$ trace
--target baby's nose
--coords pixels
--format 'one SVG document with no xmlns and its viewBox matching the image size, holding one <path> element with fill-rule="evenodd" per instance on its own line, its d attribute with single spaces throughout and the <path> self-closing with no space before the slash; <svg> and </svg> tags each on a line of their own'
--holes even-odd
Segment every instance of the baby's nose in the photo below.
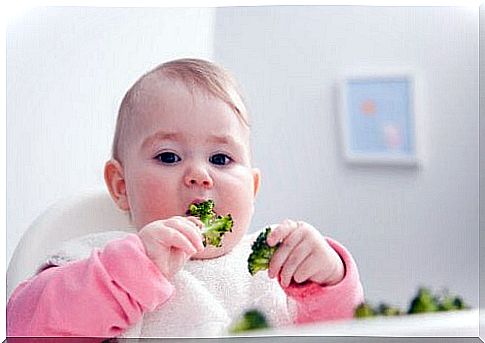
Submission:
<svg viewBox="0 0 485 343">
<path fill-rule="evenodd" d="M 193 186 L 199 186 L 207 188 L 211 188 L 213 185 L 213 180 L 212 178 L 207 171 L 202 169 L 203 168 L 194 168 L 187 172 L 186 176 L 185 177 L 185 184 L 190 187 Z"/>
</svg>

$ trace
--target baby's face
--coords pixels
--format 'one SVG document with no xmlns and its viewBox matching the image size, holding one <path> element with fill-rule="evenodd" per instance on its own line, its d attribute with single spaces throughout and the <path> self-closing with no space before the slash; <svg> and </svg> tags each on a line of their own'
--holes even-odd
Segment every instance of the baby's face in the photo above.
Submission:
<svg viewBox="0 0 485 343">
<path fill-rule="evenodd" d="M 242 124 L 236 115 L 224 101 L 196 89 L 192 94 L 181 82 L 161 81 L 170 83 L 163 86 L 163 93 L 156 85 L 147 101 L 136 109 L 135 129 L 130 135 L 123 164 L 123 168 L 129 207 L 135 226 L 140 229 L 150 222 L 174 216 L 184 216 L 190 204 L 209 199 L 214 200 L 216 213 L 222 215 L 231 214 L 234 221 L 233 231 L 225 234 L 222 248 L 207 247 L 204 252 L 197 254 L 193 258 L 210 258 L 220 256 L 231 250 L 240 240 L 247 230 L 253 213 L 254 198 L 259 185 L 259 171 L 251 167 L 249 141 L 249 129 Z"/>
</svg>

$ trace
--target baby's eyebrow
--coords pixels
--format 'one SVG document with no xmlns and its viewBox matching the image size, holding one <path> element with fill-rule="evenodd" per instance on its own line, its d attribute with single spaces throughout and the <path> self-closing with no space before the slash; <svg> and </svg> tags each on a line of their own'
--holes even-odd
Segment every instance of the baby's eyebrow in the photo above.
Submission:
<svg viewBox="0 0 485 343">
<path fill-rule="evenodd" d="M 232 136 L 226 135 L 218 136 L 220 135 L 210 135 L 207 140 L 208 142 L 215 143 L 225 144 L 228 145 L 233 144 L 237 145 L 238 143 Z"/>
<path fill-rule="evenodd" d="M 236 139 L 232 136 L 228 135 L 210 135 L 207 140 L 207 142 L 211 143 L 215 143 L 225 145 L 232 146 L 237 148 L 243 150 L 245 145 L 243 142 L 238 139 Z"/>
<path fill-rule="evenodd" d="M 153 146 L 157 142 L 166 140 L 177 141 L 183 141 L 185 137 L 183 133 L 166 131 L 159 131 L 147 137 L 142 143 L 141 149 L 144 149 Z M 245 144 L 242 140 L 236 139 L 230 135 L 226 135 L 210 134 L 206 140 L 209 143 L 213 143 L 235 147 L 239 150 L 244 151 Z"/>
<path fill-rule="evenodd" d="M 144 140 L 142 144 L 142 148 L 149 146 L 150 146 L 157 141 L 169 140 L 173 140 L 177 141 L 182 139 L 182 135 L 179 133 L 160 131 L 154 134 L 149 136 Z"/>
</svg>

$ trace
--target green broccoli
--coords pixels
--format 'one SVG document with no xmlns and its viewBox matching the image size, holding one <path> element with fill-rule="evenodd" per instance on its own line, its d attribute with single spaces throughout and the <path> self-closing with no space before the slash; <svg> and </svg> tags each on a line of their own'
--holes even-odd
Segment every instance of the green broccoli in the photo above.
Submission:
<svg viewBox="0 0 485 343">
<path fill-rule="evenodd" d="M 364 318 L 377 316 L 375 311 L 370 304 L 363 302 L 357 306 L 354 312 L 354 317 L 359 318 Z"/>
<path fill-rule="evenodd" d="M 229 214 L 223 217 L 216 215 L 213 209 L 214 207 L 214 203 L 211 199 L 197 204 L 191 204 L 187 212 L 187 215 L 198 217 L 204 225 L 205 229 L 202 233 L 204 238 L 203 242 L 203 246 L 212 245 L 219 248 L 222 244 L 222 238 L 225 233 L 232 231 L 233 223 L 231 215 Z"/>
<path fill-rule="evenodd" d="M 453 297 L 447 296 L 440 301 L 438 305 L 438 311 L 448 311 L 453 310 L 455 309 L 454 300 L 455 300 Z"/>
<path fill-rule="evenodd" d="M 443 292 L 439 295 L 434 295 L 428 288 L 420 287 L 415 297 L 411 301 L 407 314 L 424 313 L 440 311 L 460 310 L 469 308 L 469 306 L 465 304 L 462 298 L 458 296 L 453 296 L 449 295 L 448 291 Z M 406 313 L 395 307 L 393 307 L 385 303 L 380 303 L 378 307 L 374 308 L 368 303 L 363 302 L 354 310 L 354 318 L 363 318 L 377 316 L 396 316 L 403 315 Z"/>
<path fill-rule="evenodd" d="M 397 307 L 393 307 L 385 303 L 380 303 L 378 307 L 374 308 L 368 303 L 363 302 L 355 309 L 354 314 L 354 318 L 364 318 L 378 316 L 395 316 L 403 314 L 401 310 Z"/>
<path fill-rule="evenodd" d="M 458 296 L 455 296 L 453 301 L 454 309 L 458 310 L 469 309 L 470 307 L 470 306 L 466 304 L 462 298 Z"/>
<path fill-rule="evenodd" d="M 251 330 L 269 328 L 270 326 L 268 323 L 264 314 L 258 310 L 253 309 L 247 311 L 243 314 L 242 318 L 237 321 L 230 329 L 230 333 L 239 333 Z"/>
<path fill-rule="evenodd" d="M 418 289 L 418 292 L 411 302 L 408 312 L 408 314 L 422 313 L 429 312 L 435 312 L 438 310 L 438 306 L 436 297 L 433 297 L 429 289 L 422 287 Z"/>
<path fill-rule="evenodd" d="M 438 305 L 438 311 L 445 311 L 460 310 L 468 308 L 468 307 L 464 302 L 462 298 L 458 296 L 453 296 L 449 294 L 448 290 L 444 290 L 439 296 L 435 297 L 436 301 Z"/>
<path fill-rule="evenodd" d="M 402 314 L 401 310 L 399 308 L 395 307 L 393 307 L 385 303 L 382 303 L 378 306 L 377 311 L 378 315 L 387 316 L 397 316 Z"/>
<path fill-rule="evenodd" d="M 248 259 L 248 269 L 251 275 L 255 275 L 259 271 L 265 270 L 269 268 L 269 263 L 275 251 L 276 251 L 280 244 L 275 245 L 277 246 L 271 247 L 266 242 L 267 237 L 271 231 L 271 227 L 268 227 L 258 235 L 257 239 L 253 242 L 252 247 L 252 251 Z"/>
</svg>

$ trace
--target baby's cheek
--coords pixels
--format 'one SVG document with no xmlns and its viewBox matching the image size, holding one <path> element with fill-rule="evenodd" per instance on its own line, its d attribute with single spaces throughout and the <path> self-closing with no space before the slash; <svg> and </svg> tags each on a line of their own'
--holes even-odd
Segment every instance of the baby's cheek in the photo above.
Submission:
<svg viewBox="0 0 485 343">
<path fill-rule="evenodd" d="M 244 235 L 248 228 L 253 212 L 253 198 L 247 194 L 246 194 L 245 190 L 240 190 L 237 196 L 230 197 L 229 202 L 231 208 L 230 212 L 233 216 L 235 224 L 235 228 L 238 232 L 238 234 Z"/>
<path fill-rule="evenodd" d="M 231 175 L 224 180 L 226 192 L 226 196 L 231 197 L 232 201 L 239 202 L 243 202 L 248 204 L 252 204 L 254 196 L 254 186 L 253 179 L 249 171 L 246 167 L 245 169 Z"/>
<path fill-rule="evenodd" d="M 132 205 L 133 213 L 136 225 L 141 227 L 155 220 L 164 219 L 176 215 L 181 215 L 181 213 L 177 213 L 176 203 L 175 199 L 170 200 L 171 190 L 167 188 L 165 184 L 151 180 L 147 178 L 143 180 L 139 180 L 136 191 L 134 195 L 135 204 Z"/>
</svg>

